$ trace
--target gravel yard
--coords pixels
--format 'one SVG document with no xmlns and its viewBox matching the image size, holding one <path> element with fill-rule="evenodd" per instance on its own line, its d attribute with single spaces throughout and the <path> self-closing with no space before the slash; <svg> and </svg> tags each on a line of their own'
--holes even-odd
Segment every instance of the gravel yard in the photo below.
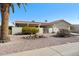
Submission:
<svg viewBox="0 0 79 59">
<path fill-rule="evenodd" d="M 37 49 L 49 46 L 53 46 L 57 45 L 70 43 L 75 42 L 79 42 L 79 36 L 74 36 L 66 38 L 59 38 L 53 37 L 49 37 L 49 35 L 45 35 L 47 36 L 47 38 L 43 38 L 37 39 L 33 40 L 35 39 L 28 39 L 30 40 L 21 38 L 25 36 L 26 35 L 14 35 L 12 36 L 11 37 L 11 41 L 6 43 L 0 43 L 0 55 L 2 55 L 12 53 L 24 51 L 33 49 Z"/>
</svg>

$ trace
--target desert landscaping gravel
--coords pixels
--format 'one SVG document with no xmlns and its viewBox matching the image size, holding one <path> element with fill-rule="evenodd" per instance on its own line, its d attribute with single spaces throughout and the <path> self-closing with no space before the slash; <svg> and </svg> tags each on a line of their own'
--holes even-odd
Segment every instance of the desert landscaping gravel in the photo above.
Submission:
<svg viewBox="0 0 79 59">
<path fill-rule="evenodd" d="M 43 38 L 37 39 L 33 40 L 35 39 L 24 39 L 23 37 L 27 36 L 25 35 L 12 35 L 11 37 L 11 41 L 6 43 L 0 43 L 0 55 L 8 54 L 18 52 L 29 50 L 42 48 L 45 47 L 58 45 L 70 43 L 75 42 L 79 42 L 79 36 L 74 36 L 66 38 L 59 38 L 53 37 L 49 37 L 49 35 L 45 35 L 48 37 L 47 38 Z"/>
</svg>

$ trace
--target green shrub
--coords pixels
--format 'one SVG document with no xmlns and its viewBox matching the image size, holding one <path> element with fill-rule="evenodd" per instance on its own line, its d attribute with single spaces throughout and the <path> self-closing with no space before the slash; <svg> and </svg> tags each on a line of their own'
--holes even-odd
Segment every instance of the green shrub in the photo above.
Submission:
<svg viewBox="0 0 79 59">
<path fill-rule="evenodd" d="M 33 27 L 31 29 L 32 34 L 36 34 L 39 30 L 37 28 Z"/>
<path fill-rule="evenodd" d="M 66 29 L 61 29 L 57 32 L 56 36 L 61 37 L 65 37 L 70 35 L 70 31 Z"/>
<path fill-rule="evenodd" d="M 22 33 L 25 34 L 35 34 L 39 31 L 38 28 L 34 27 L 23 27 L 22 29 Z"/>
</svg>

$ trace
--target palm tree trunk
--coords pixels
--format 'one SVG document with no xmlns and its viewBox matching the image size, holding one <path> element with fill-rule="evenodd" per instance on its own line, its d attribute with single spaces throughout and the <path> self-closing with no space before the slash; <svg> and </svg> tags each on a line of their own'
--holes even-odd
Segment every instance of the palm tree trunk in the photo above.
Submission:
<svg viewBox="0 0 79 59">
<path fill-rule="evenodd" d="M 10 40 L 9 38 L 8 31 L 8 25 L 9 13 L 9 4 L 4 4 L 4 5 L 1 11 L 2 22 L 1 23 L 1 36 L 0 43 L 2 43 L 6 42 Z"/>
</svg>

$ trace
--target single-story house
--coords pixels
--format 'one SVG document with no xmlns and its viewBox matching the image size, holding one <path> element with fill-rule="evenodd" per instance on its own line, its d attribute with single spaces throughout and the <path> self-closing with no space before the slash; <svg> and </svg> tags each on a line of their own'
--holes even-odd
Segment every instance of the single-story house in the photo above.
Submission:
<svg viewBox="0 0 79 59">
<path fill-rule="evenodd" d="M 56 32 L 60 30 L 58 29 L 66 29 L 70 31 L 71 29 L 71 24 L 64 20 L 58 20 L 50 23 L 54 24 L 53 25 L 53 31 Z"/>
<path fill-rule="evenodd" d="M 57 20 L 53 22 L 39 22 L 31 21 L 33 22 L 27 21 L 15 21 L 15 27 L 12 28 L 12 34 L 21 33 L 22 31 L 22 27 L 27 26 L 34 27 L 38 27 L 39 29 L 39 33 L 50 33 L 59 31 L 59 29 L 64 29 L 71 30 L 71 24 L 62 19 L 61 20 Z"/>
</svg>

